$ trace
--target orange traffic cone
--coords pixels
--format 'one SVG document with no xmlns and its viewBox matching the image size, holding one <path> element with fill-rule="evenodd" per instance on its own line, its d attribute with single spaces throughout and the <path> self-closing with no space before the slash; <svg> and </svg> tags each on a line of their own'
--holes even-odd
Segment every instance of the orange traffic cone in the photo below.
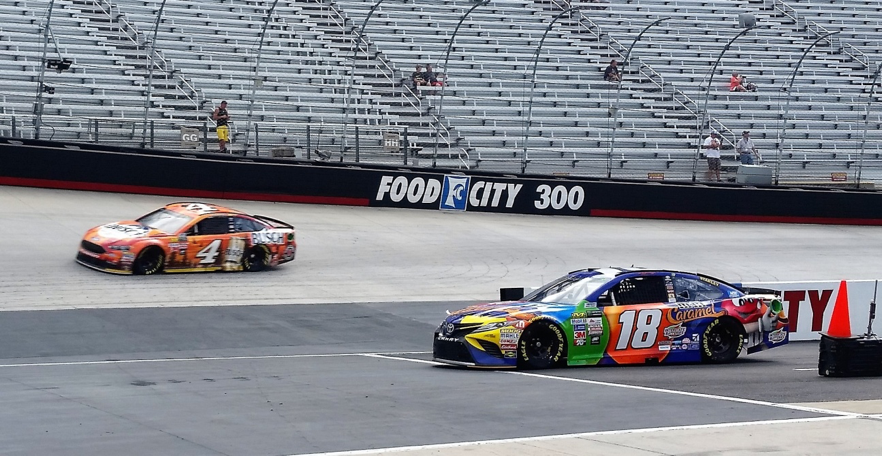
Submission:
<svg viewBox="0 0 882 456">
<path fill-rule="evenodd" d="M 849 338 L 852 336 L 851 329 L 846 281 L 841 281 L 828 329 L 826 335 L 830 337 L 839 338 Z"/>
</svg>

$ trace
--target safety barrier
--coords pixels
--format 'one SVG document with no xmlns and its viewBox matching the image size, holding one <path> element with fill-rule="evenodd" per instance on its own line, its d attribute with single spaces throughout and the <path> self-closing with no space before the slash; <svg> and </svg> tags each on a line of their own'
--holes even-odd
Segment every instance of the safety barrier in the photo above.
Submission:
<svg viewBox="0 0 882 456">
<path fill-rule="evenodd" d="M 63 144 L 43 141 L 0 138 L 0 184 L 86 190 L 152 194 L 198 198 L 218 198 L 465 211 L 550 215 L 595 216 L 695 220 L 882 225 L 882 193 L 869 190 L 832 190 L 803 188 L 671 183 L 663 182 L 586 179 L 552 176 L 522 176 L 454 170 L 415 168 L 319 161 L 248 158 L 229 155 L 173 152 L 81 144 Z"/>
</svg>

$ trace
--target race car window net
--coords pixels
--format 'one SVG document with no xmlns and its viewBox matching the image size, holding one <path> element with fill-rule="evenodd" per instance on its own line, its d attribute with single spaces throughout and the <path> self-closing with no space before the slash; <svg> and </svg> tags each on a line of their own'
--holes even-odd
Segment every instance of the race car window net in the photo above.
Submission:
<svg viewBox="0 0 882 456">
<path fill-rule="evenodd" d="M 135 220 L 139 223 L 150 228 L 158 230 L 170 234 L 175 233 L 185 226 L 193 218 L 183 214 L 162 208 Z"/>
<path fill-rule="evenodd" d="M 645 276 L 643 277 L 635 277 L 623 279 L 619 284 L 614 287 L 614 294 L 616 305 L 629 305 L 668 302 L 668 296 L 665 284 L 665 276 Z"/>
<path fill-rule="evenodd" d="M 230 230 L 230 222 L 229 217 L 225 216 L 220 217 L 210 217 L 202 220 L 195 225 L 192 235 L 214 235 L 227 234 Z"/>
<path fill-rule="evenodd" d="M 609 282 L 612 277 L 601 275 L 596 276 L 586 277 L 565 276 L 535 291 L 522 299 L 523 301 L 571 304 L 576 305 L 603 285 Z"/>
</svg>

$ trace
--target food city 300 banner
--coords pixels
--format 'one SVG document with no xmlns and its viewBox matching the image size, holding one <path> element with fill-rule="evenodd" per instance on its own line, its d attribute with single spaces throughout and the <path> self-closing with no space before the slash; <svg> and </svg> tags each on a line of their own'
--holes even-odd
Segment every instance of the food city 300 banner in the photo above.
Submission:
<svg viewBox="0 0 882 456">
<path fill-rule="evenodd" d="M 764 288 L 781 291 L 784 303 L 784 309 L 789 320 L 790 340 L 819 340 L 821 332 L 826 332 L 839 292 L 841 281 L 809 281 L 807 282 L 760 282 L 742 283 L 746 287 Z M 868 327 L 870 303 L 877 294 L 878 280 L 848 280 L 847 285 L 847 296 L 852 334 L 858 335 L 866 333 Z"/>
<path fill-rule="evenodd" d="M 321 161 L 313 161 L 137 149 L 87 144 L 62 144 L 56 142 L 0 138 L 0 184 L 83 190 L 152 194 L 205 199 L 215 198 L 407 208 L 457 212 L 495 212 L 544 215 L 596 216 L 697 220 L 815 223 L 882 225 L 882 192 L 862 190 L 834 190 L 777 187 L 769 188 L 729 185 L 712 185 L 672 182 L 621 181 L 563 176 L 518 176 L 474 170 L 447 170 Z"/>
</svg>

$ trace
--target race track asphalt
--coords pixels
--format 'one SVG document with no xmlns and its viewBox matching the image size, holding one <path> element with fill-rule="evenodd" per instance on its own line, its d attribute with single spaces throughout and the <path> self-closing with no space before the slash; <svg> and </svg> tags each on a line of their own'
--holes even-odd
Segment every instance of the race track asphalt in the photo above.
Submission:
<svg viewBox="0 0 882 456">
<path fill-rule="evenodd" d="M 249 454 L 272 455 L 315 453 L 654 427 L 819 417 L 823 414 L 725 400 L 713 396 L 777 402 L 810 402 L 822 397 L 832 400 L 877 399 L 878 379 L 827 381 L 811 370 L 817 363 L 817 343 L 800 343 L 743 358 L 734 364 L 719 366 L 685 365 L 554 369 L 540 372 L 480 371 L 407 361 L 430 360 L 431 334 L 447 303 L 410 303 L 406 304 L 371 304 L 203 307 L 160 309 L 100 309 L 8 312 L 0 322 L 0 446 L 5 454 Z M 709 395 L 694 398 L 662 391 L 625 389 L 622 384 Z"/>
<path fill-rule="evenodd" d="M 0 264 L 0 366 L 0 454 L 152 455 L 159 454 L 227 455 L 364 454 L 373 449 L 414 454 L 830 454 L 877 454 L 882 446 L 882 390 L 879 378 L 829 379 L 817 376 L 817 343 L 799 343 L 742 358 L 732 365 L 643 366 L 557 369 L 538 372 L 483 371 L 438 366 L 430 361 L 431 334 L 447 310 L 495 297 L 499 286 L 537 285 L 571 269 L 599 265 L 642 265 L 697 270 L 734 281 L 879 278 L 882 266 L 873 261 L 882 251 L 877 228 L 527 217 L 238 202 L 229 205 L 289 221 L 298 226 L 298 260 L 262 274 L 201 274 L 119 277 L 88 270 L 72 262 L 80 236 L 90 226 L 139 215 L 174 199 L 158 197 L 0 187 L 0 246 L 6 258 Z"/>
</svg>

